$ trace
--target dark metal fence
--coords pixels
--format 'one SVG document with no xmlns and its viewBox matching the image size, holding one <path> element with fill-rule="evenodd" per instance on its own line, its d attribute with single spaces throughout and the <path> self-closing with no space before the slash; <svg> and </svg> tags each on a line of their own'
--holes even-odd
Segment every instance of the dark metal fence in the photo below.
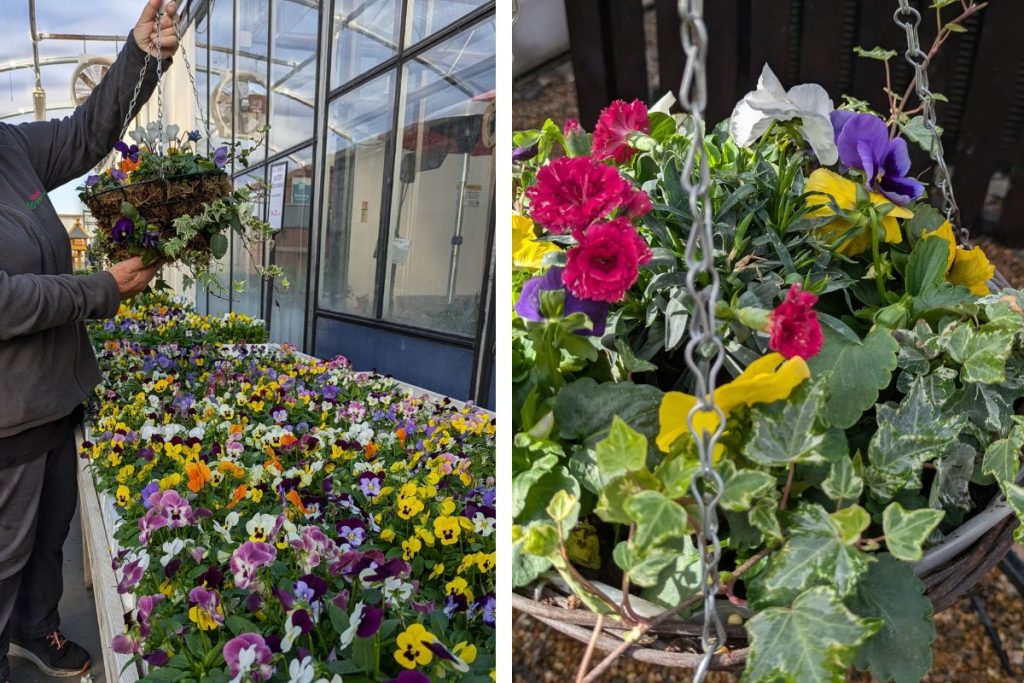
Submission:
<svg viewBox="0 0 1024 683">
<path fill-rule="evenodd" d="M 905 35 L 893 22 L 896 0 L 707 0 L 705 10 L 710 39 L 708 62 L 708 121 L 726 119 L 737 100 L 754 87 L 763 64 L 768 63 L 786 86 L 806 82 L 821 83 L 837 103 L 843 93 L 869 101 L 877 111 L 886 111 L 883 63 L 855 56 L 853 47 L 899 49 L 901 57 L 891 60 L 893 89 L 903 93 L 913 73 L 902 57 Z M 1024 0 L 991 0 L 989 6 L 966 22 L 967 31 L 953 35 L 929 68 L 932 89 L 949 99 L 938 105 L 938 115 L 964 221 L 976 235 L 986 233 L 1007 244 L 1024 245 Z M 678 87 L 683 68 L 676 0 L 655 0 L 659 86 L 648 83 L 644 53 L 643 0 L 564 0 L 569 19 L 571 48 L 582 123 L 591 128 L 601 108 L 613 97 L 646 99 Z M 915 0 L 924 17 L 920 27 L 922 46 L 930 46 L 937 29 L 930 0 Z M 924 168 L 927 160 L 923 153 L 916 158 L 915 168 Z"/>
</svg>

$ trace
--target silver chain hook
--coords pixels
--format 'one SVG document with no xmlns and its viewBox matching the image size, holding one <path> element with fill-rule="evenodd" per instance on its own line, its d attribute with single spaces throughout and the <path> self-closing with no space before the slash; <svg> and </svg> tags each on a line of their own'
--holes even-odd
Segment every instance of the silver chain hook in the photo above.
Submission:
<svg viewBox="0 0 1024 683">
<path fill-rule="evenodd" d="M 970 235 L 969 230 L 962 223 L 959 208 L 955 199 L 951 176 L 945 160 L 941 136 L 937 128 L 934 96 L 930 89 L 928 70 L 930 59 L 927 53 L 921 49 L 918 28 L 922 18 L 920 12 L 909 4 L 909 0 L 898 0 L 899 7 L 894 14 L 894 21 L 906 33 L 907 47 L 904 57 L 914 70 L 916 78 L 916 93 L 921 103 L 924 125 L 931 135 L 930 156 L 936 165 L 935 178 L 943 197 L 943 210 L 947 219 L 957 228 L 960 241 L 965 245 L 969 243 Z"/>
<path fill-rule="evenodd" d="M 703 0 L 679 0 L 678 8 L 681 24 L 681 41 L 686 60 L 680 91 L 679 103 L 689 113 L 693 126 L 693 139 L 686 156 L 680 184 L 688 196 L 692 223 L 685 251 L 687 292 L 694 307 L 688 325 L 690 339 L 685 348 L 685 362 L 696 381 L 697 403 L 687 416 L 687 427 L 697 446 L 700 468 L 693 476 L 691 488 L 700 516 L 701 581 L 704 606 L 702 638 L 703 658 L 694 675 L 694 683 L 703 683 L 715 654 L 726 642 L 725 630 L 716 608 L 716 597 L 720 587 L 718 567 L 721 555 L 717 509 L 724 483 L 714 468 L 713 453 L 725 426 L 724 412 L 715 403 L 714 394 L 717 375 L 724 362 L 724 346 L 717 333 L 716 306 L 720 292 L 720 279 L 715 268 L 712 211 L 709 195 L 710 175 L 708 158 L 705 148 L 705 129 L 704 116 L 707 99 L 706 76 L 707 30 L 703 18 Z M 719 423 L 712 434 L 697 428 L 695 418 L 702 413 L 715 415 Z M 695 167 L 699 180 L 693 182 Z"/>
</svg>

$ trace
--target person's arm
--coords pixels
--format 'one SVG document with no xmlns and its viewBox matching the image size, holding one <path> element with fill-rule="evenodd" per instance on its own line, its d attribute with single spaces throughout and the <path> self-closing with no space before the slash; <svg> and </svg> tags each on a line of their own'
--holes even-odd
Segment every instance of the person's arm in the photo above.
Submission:
<svg viewBox="0 0 1024 683">
<path fill-rule="evenodd" d="M 119 139 L 148 51 L 151 55 L 134 108 L 130 113 L 133 118 L 145 104 L 157 85 L 157 59 L 153 45 L 156 13 L 161 0 L 149 0 L 138 24 L 130 33 L 118 57 L 106 75 L 84 103 L 70 116 L 60 120 L 27 123 L 15 126 L 5 126 L 6 130 L 23 149 L 28 160 L 48 191 L 85 174 L 105 157 Z M 170 58 L 179 43 L 170 22 L 175 20 L 173 2 L 162 25 L 161 40 L 164 71 L 170 66 Z"/>
<path fill-rule="evenodd" d="M 142 291 L 155 275 L 159 265 L 143 266 L 138 256 L 113 266 L 110 270 L 88 275 L 46 275 L 24 274 L 12 275 L 0 270 L 0 342 L 61 326 L 86 320 L 107 318 L 115 316 L 122 299 Z"/>
</svg>

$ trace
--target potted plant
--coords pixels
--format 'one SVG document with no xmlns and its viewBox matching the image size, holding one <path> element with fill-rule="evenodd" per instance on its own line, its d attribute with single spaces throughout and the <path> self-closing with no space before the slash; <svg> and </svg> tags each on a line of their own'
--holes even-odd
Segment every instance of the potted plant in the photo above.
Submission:
<svg viewBox="0 0 1024 683">
<path fill-rule="evenodd" d="M 272 240 L 273 232 L 269 225 L 255 215 L 254 208 L 264 195 L 265 189 L 260 182 L 236 188 L 224 169 L 233 159 L 243 166 L 248 166 L 248 156 L 259 144 L 243 149 L 241 143 L 223 144 L 208 155 L 201 152 L 202 135 L 198 130 L 182 133 L 177 125 L 161 126 L 152 122 L 148 127 L 135 129 L 130 135 L 132 144 L 122 141 L 115 146 L 113 165 L 101 173 L 89 176 L 79 191 L 81 200 L 88 206 L 99 226 L 90 248 L 91 256 L 100 263 L 109 263 L 140 255 L 146 263 L 164 262 L 176 263 L 183 267 L 185 285 L 196 284 L 218 292 L 225 289 L 211 270 L 215 261 L 223 257 L 229 249 L 229 235 L 233 232 L 251 255 L 255 247 Z M 283 276 L 280 267 L 256 265 L 256 270 L 266 279 Z"/>
<path fill-rule="evenodd" d="M 723 430 L 713 457 L 722 488 L 704 481 L 702 491 L 720 496 L 721 586 L 717 608 L 730 636 L 714 666 L 744 669 L 743 681 L 840 681 L 852 665 L 882 680 L 919 681 L 931 667 L 932 612 L 949 605 L 1005 553 L 1024 506 L 1024 489 L 1017 484 L 1024 423 L 1013 407 L 1024 394 L 1024 292 L 989 287 L 995 271 L 980 248 L 959 244 L 949 220 L 931 207 L 910 163 L 907 140 L 919 141 L 920 121 L 894 93 L 884 116 L 853 99 L 836 109 L 820 85 L 807 84 L 786 91 L 766 66 L 757 87 L 705 139 L 720 297 L 717 332 L 725 352 L 714 395 L 722 418 L 700 412 L 691 418 L 695 431 Z M 514 134 L 513 499 L 514 583 L 522 589 L 512 604 L 614 656 L 633 646 L 649 661 L 693 667 L 701 660 L 701 517 L 690 485 L 700 465 L 687 421 L 697 398 L 685 357 L 694 302 L 688 294 L 685 244 L 693 218 L 680 180 L 693 135 L 693 119 L 621 100 L 605 109 L 591 135 L 573 121 Z M 894 54 L 875 50 L 865 56 L 886 61 Z"/>
</svg>

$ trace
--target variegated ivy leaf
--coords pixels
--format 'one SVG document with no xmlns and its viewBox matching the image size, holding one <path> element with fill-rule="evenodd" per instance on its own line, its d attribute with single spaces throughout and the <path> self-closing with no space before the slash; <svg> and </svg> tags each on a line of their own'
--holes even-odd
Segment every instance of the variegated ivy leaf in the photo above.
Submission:
<svg viewBox="0 0 1024 683">
<path fill-rule="evenodd" d="M 918 320 L 913 330 L 898 329 L 891 332 L 899 343 L 897 363 L 900 368 L 914 375 L 925 375 L 930 369 L 931 363 L 941 352 L 941 348 L 937 341 L 938 337 L 932 330 L 928 323 L 923 320 Z"/>
<path fill-rule="evenodd" d="M 893 556 L 904 561 L 913 562 L 920 560 L 923 554 L 922 547 L 931 533 L 938 525 L 946 513 L 941 510 L 926 509 L 905 510 L 899 502 L 893 502 L 883 511 L 883 528 L 887 548 Z"/>
<path fill-rule="evenodd" d="M 779 500 L 778 494 L 759 497 L 748 513 L 748 519 L 751 525 L 762 533 L 766 539 L 773 541 L 783 541 L 783 532 L 778 517 Z"/>
<path fill-rule="evenodd" d="M 612 423 L 607 437 L 596 444 L 595 449 L 597 463 L 602 474 L 610 478 L 629 472 L 637 471 L 645 467 L 648 445 L 646 437 L 633 429 L 617 415 L 612 418 Z"/>
<path fill-rule="evenodd" d="M 676 559 L 676 552 L 661 547 L 640 548 L 635 544 L 628 541 L 623 541 L 617 544 L 613 552 L 613 558 L 617 566 L 628 574 L 631 582 L 642 587 L 651 587 L 657 585 L 662 571 Z"/>
<path fill-rule="evenodd" d="M 820 417 L 825 401 L 824 384 L 816 383 L 798 391 L 796 396 L 788 401 L 780 401 L 751 409 L 752 435 L 744 448 L 744 455 L 755 462 L 765 465 L 784 465 L 797 462 L 821 462 L 827 459 L 825 453 L 827 428 L 821 424 Z"/>
<path fill-rule="evenodd" d="M 1016 484 L 1009 484 L 1005 490 L 1005 494 L 1007 502 L 1013 510 L 1017 517 L 1021 522 L 1014 531 L 1014 540 L 1019 543 L 1024 542 L 1024 488 Z"/>
<path fill-rule="evenodd" d="M 876 407 L 878 428 L 870 441 L 868 451 L 868 466 L 865 473 L 865 479 L 869 487 L 881 498 L 890 499 L 902 489 L 920 487 L 920 477 L 924 463 L 939 457 L 951 448 L 965 424 L 965 416 L 947 414 L 930 399 L 924 383 L 918 381 L 913 384 L 909 392 L 899 405 L 881 404 Z"/>
<path fill-rule="evenodd" d="M 672 538 L 683 536 L 688 532 L 687 516 L 682 506 L 657 491 L 647 490 L 632 495 L 625 500 L 623 507 L 625 512 L 636 525 L 634 541 L 640 548 L 645 548 L 663 543 Z"/>
<path fill-rule="evenodd" d="M 852 663 L 858 647 L 881 627 L 880 620 L 859 618 L 845 607 L 835 592 L 828 587 L 822 586 L 803 592 L 790 606 L 766 608 L 751 619 L 746 627 L 751 638 L 750 655 L 742 679 L 744 683 L 776 682 L 797 683 L 813 681 L 817 683 L 840 683 L 845 680 L 845 671 Z"/>
<path fill-rule="evenodd" d="M 863 490 L 863 480 L 854 470 L 852 461 L 848 458 L 840 458 L 832 463 L 829 475 L 822 483 L 822 490 L 834 501 L 850 500 L 858 500 Z"/>
<path fill-rule="evenodd" d="M 841 541 L 847 545 L 851 545 L 859 541 L 862 533 L 871 524 L 871 518 L 867 511 L 857 504 L 849 507 L 843 508 L 834 512 L 829 515 L 833 524 L 839 532 Z"/>
<path fill-rule="evenodd" d="M 766 472 L 750 469 L 737 469 L 733 463 L 723 459 L 718 466 L 719 473 L 723 480 L 723 492 L 719 503 L 723 509 L 736 512 L 748 510 L 753 504 L 755 500 L 774 490 L 777 482 L 775 477 Z"/>
<path fill-rule="evenodd" d="M 771 605 L 787 604 L 802 592 L 813 586 L 830 585 L 843 597 L 851 592 L 873 558 L 847 542 L 848 538 L 820 504 L 804 504 L 789 516 L 787 527 L 789 538 L 781 548 L 771 555 L 766 571 L 751 581 L 751 602 L 755 609 Z"/>
<path fill-rule="evenodd" d="M 937 463 L 936 475 L 933 481 L 929 499 L 929 506 L 935 508 L 969 510 L 972 506 L 968 489 L 975 462 L 977 452 L 971 445 L 961 442 L 955 445 L 952 450 L 941 458 Z"/>
<path fill-rule="evenodd" d="M 995 384 L 1002 383 L 1005 379 L 1005 369 L 1007 360 L 1013 347 L 1014 331 L 1003 327 L 987 324 L 975 329 L 969 323 L 960 323 L 944 341 L 946 351 L 952 359 L 963 366 L 962 381 Z"/>
<path fill-rule="evenodd" d="M 982 473 L 993 475 L 1004 490 L 1008 484 L 1012 484 L 1021 468 L 1021 450 L 1024 445 L 1024 416 L 1012 416 L 1015 424 L 1007 437 L 993 442 L 987 447 L 982 464 Z"/>
</svg>

